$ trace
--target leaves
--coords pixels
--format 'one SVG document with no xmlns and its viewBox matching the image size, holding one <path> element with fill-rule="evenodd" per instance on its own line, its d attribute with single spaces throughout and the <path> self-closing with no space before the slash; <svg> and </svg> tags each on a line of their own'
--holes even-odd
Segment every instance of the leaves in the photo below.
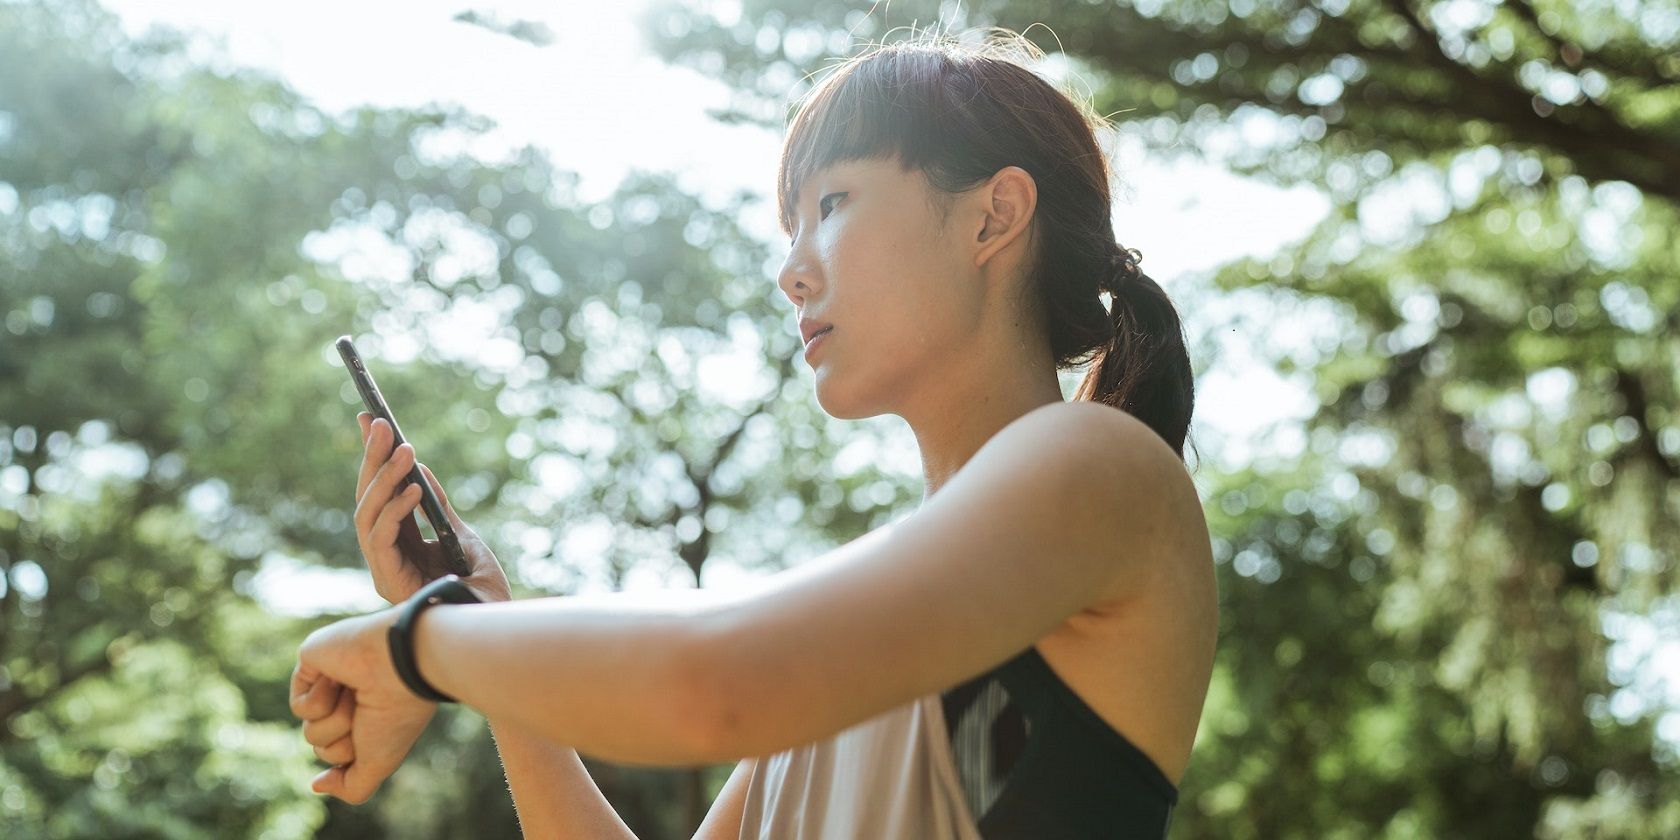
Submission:
<svg viewBox="0 0 1680 840">
<path fill-rule="evenodd" d="M 470 712 L 446 716 L 367 809 L 323 804 L 304 788 L 313 764 L 283 705 L 295 645 L 315 622 L 265 613 L 251 583 L 269 556 L 359 569 L 350 522 L 359 404 L 328 345 L 354 333 L 407 435 L 528 594 L 619 587 L 632 574 L 696 584 L 718 569 L 774 569 L 898 516 L 919 485 L 915 462 L 887 426 L 837 424 L 813 406 L 787 312 L 763 268 L 771 253 L 740 225 L 755 197 L 705 204 L 662 175 L 636 175 L 598 204 L 575 199 L 576 177 L 531 148 L 492 164 L 462 153 L 486 121 L 456 110 L 321 112 L 270 78 L 195 68 L 168 32 L 132 41 L 92 2 L 0 3 L 0 567 L 0 832 L 10 836 L 451 836 L 514 827 L 491 743 Z M 644 23 L 662 56 L 735 85 L 730 118 L 780 129 L 792 98 L 840 47 L 917 19 L 947 28 L 1044 20 L 1029 35 L 1094 80 L 1092 107 L 1155 149 L 1184 149 L 1256 177 L 1320 187 L 1337 205 L 1315 232 L 1269 259 L 1225 265 L 1210 277 L 1213 292 L 1272 304 L 1306 340 L 1268 345 L 1280 370 L 1309 376 L 1320 409 L 1299 430 L 1299 452 L 1200 472 L 1221 575 L 1223 645 L 1174 831 L 1182 837 L 1662 836 L 1680 831 L 1674 748 L 1653 735 L 1663 702 L 1626 678 L 1625 629 L 1675 603 L 1680 459 L 1676 230 L 1680 144 L 1672 38 L 1618 6 L 1340 2 L 1041 4 L 993 0 L 956 11 L 900 1 L 866 16 L 849 4 L 749 0 L 738 12 L 652 6 Z M 600 765 L 590 768 L 641 837 L 683 834 L 711 791 L 688 777 Z M 471 10 L 460 18 L 538 47 L 553 34 Z M 1216 324 L 1265 336 L 1271 324 Z"/>
</svg>

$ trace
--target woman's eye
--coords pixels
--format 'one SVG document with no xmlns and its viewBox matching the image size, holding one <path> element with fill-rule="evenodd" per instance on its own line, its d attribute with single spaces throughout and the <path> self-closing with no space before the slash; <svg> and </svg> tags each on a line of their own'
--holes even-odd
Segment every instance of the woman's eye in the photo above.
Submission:
<svg viewBox="0 0 1680 840">
<path fill-rule="evenodd" d="M 819 202 L 819 208 L 820 214 L 819 218 L 825 218 L 829 214 L 826 212 L 821 212 L 825 206 L 828 199 L 837 196 L 845 196 L 849 193 L 841 192 L 825 195 Z"/>
</svg>

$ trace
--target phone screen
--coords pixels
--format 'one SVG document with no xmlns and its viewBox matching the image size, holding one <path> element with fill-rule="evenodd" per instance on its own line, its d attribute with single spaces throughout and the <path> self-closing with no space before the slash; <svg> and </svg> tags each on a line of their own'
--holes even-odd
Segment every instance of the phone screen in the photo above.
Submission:
<svg viewBox="0 0 1680 840">
<path fill-rule="evenodd" d="M 417 462 L 405 480 L 421 486 L 421 508 L 444 549 L 449 572 L 465 577 L 471 574 L 472 567 L 435 491 L 426 480 Z M 393 448 L 407 441 L 349 336 L 339 337 L 335 344 L 368 411 L 376 418 L 383 418 L 389 423 L 394 435 Z M 430 570 L 421 569 L 423 574 Z"/>
</svg>

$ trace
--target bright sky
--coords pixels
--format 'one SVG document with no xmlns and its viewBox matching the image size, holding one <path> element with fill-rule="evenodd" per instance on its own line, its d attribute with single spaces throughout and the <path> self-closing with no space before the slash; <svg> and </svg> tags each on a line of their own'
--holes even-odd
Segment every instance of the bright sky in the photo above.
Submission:
<svg viewBox="0 0 1680 840">
<path fill-rule="evenodd" d="M 158 23 L 209 35 L 200 59 L 266 69 L 329 112 L 360 105 L 399 107 L 446 101 L 487 116 L 499 126 L 492 138 L 506 148 L 535 143 L 561 166 L 580 173 L 579 198 L 603 199 L 631 169 L 676 173 L 680 185 L 716 205 L 741 188 L 773 196 L 780 133 L 717 124 L 704 111 L 728 103 L 726 87 L 695 72 L 666 66 L 648 51 L 632 21 L 649 0 L 557 3 L 528 0 L 471 3 L 466 0 L 295 0 L 286 4 L 195 0 L 104 0 L 134 34 Z M 1145 253 L 1144 266 L 1171 294 L 1180 279 L 1247 255 L 1266 257 L 1305 235 L 1330 209 L 1325 194 L 1308 187 L 1283 190 L 1193 161 L 1149 156 L 1139 144 L 1122 144 L 1116 162 L 1126 180 L 1126 196 L 1114 209 L 1118 240 Z M 1256 322 L 1288 317 L 1291 331 L 1249 330 L 1267 335 L 1225 335 L 1212 368 L 1198 381 L 1196 438 L 1204 453 L 1237 463 L 1258 454 L 1299 452 L 1304 441 L 1295 422 L 1315 408 L 1301 381 L 1284 381 L 1259 364 L 1261 340 L 1270 352 L 1311 347 L 1313 334 L 1329 327 L 1309 311 L 1271 312 L 1251 299 L 1232 297 L 1183 312 L 1189 326 L 1222 323 L 1242 308 Z M 1615 694 L 1610 712 L 1632 720 L 1656 703 L 1680 707 L 1680 633 L 1639 617 L 1610 615 L 1606 626 L 1616 643 L 1611 664 L 1619 674 L 1645 673 L 1646 684 Z M 381 606 L 363 573 L 326 570 L 275 556 L 258 575 L 254 588 L 273 610 L 300 614 Z M 465 10 L 548 23 L 557 42 L 541 49 L 451 18 Z M 780 246 L 771 203 L 761 217 L 741 220 L 747 229 Z M 1663 739 L 1680 744 L 1680 713 L 1669 713 L 1658 727 Z M 678 579 L 631 576 L 627 589 L 691 584 Z M 1268 133 L 1265 124 L 1236 126 L 1242 142 Z M 1407 201 L 1441 202 L 1416 189 Z M 739 575 L 713 577 L 708 566 L 708 587 Z M 1020 30 L 1032 22 L 1001 22 Z"/>
</svg>

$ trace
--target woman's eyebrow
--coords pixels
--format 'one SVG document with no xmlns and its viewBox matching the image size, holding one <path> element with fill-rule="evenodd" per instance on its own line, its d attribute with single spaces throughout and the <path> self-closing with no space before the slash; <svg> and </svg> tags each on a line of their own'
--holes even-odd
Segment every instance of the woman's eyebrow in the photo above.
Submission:
<svg viewBox="0 0 1680 840">
<path fill-rule="evenodd" d="M 799 219 L 802 214 L 803 200 L 808 186 L 826 176 L 835 168 L 836 164 L 831 163 L 810 172 L 801 182 L 791 199 L 790 227 L 789 238 L 796 238 Z"/>
</svg>

